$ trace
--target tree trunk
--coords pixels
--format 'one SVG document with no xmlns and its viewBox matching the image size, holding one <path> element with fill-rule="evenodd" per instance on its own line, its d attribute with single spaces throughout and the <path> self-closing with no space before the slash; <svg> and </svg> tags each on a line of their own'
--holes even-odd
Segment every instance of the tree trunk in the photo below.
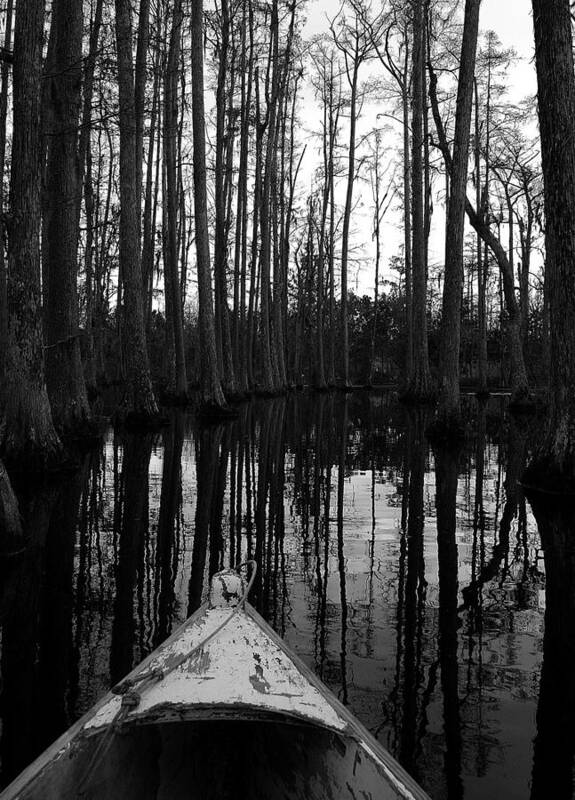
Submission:
<svg viewBox="0 0 575 800">
<path fill-rule="evenodd" d="M 4 222 L 0 226 L 0 381 L 3 377 L 4 365 L 8 343 L 8 310 L 7 277 L 4 243 Z M 6 131 L 10 64 L 6 59 L 2 61 L 0 85 L 0 208 L 0 218 L 4 220 L 4 170 L 6 146 Z M 5 30 L 4 47 L 7 52 L 11 47 L 13 13 L 13 0 L 8 0 L 5 19 Z"/>
<path fill-rule="evenodd" d="M 476 245 L 477 274 L 478 318 L 478 393 L 485 393 L 487 389 L 487 323 L 486 316 L 486 274 L 488 259 L 483 260 L 483 243 L 481 237 L 477 232 Z M 481 149 L 480 144 L 479 105 L 477 83 L 475 80 L 475 118 L 474 151 L 476 186 L 476 207 L 479 213 L 481 209 L 481 163 L 480 159 Z"/>
<path fill-rule="evenodd" d="M 405 365 L 403 378 L 404 386 L 408 387 L 413 371 L 413 305 L 412 236 L 411 225 L 412 221 L 411 198 L 410 128 L 409 109 L 408 74 L 408 50 L 406 46 L 406 56 L 401 90 L 402 98 L 403 149 L 402 156 L 403 163 L 404 223 L 404 259 L 405 281 L 405 320 L 406 330 Z"/>
<path fill-rule="evenodd" d="M 441 328 L 440 359 L 440 387 L 438 420 L 441 424 L 456 428 L 460 426 L 459 390 L 460 368 L 459 364 L 461 308 L 463 276 L 463 253 L 466 189 L 467 183 L 469 144 L 476 51 L 479 17 L 480 0 L 466 0 L 456 107 L 455 132 L 452 166 L 450 171 L 451 185 L 448 201 L 446 236 L 445 267 Z"/>
<path fill-rule="evenodd" d="M 48 127 L 44 129 L 47 145 L 47 157 L 43 217 L 43 247 L 44 327 L 46 343 L 46 369 L 47 387 L 55 423 L 63 433 L 79 433 L 90 418 L 90 413 L 80 352 L 77 285 L 79 232 L 77 210 L 78 198 L 82 195 L 77 145 L 81 106 L 82 78 L 82 40 L 83 22 L 82 5 L 74 0 L 56 0 L 52 6 L 49 52 L 44 90 L 48 105 L 47 113 Z"/>
<path fill-rule="evenodd" d="M 515 294 L 513 273 L 506 252 L 499 239 L 491 230 L 488 224 L 466 197 L 465 202 L 465 211 L 470 223 L 496 258 L 499 268 L 504 290 L 507 315 L 507 335 L 510 355 L 512 402 L 518 405 L 529 401 L 529 390 L 527 374 L 521 342 L 519 310 Z M 429 90 L 438 139 L 438 145 L 443 154 L 448 176 L 452 167 L 452 160 L 442 120 L 440 116 L 435 86 L 437 79 L 430 62 L 428 65 L 431 77 Z"/>
<path fill-rule="evenodd" d="M 350 122 L 348 146 L 348 161 L 346 195 L 343 218 L 341 262 L 341 336 L 342 379 L 344 388 L 350 386 L 349 367 L 348 297 L 348 274 L 349 234 L 355 173 L 356 126 L 357 122 L 357 91 L 359 63 L 356 50 L 356 57 L 353 62 L 350 84 L 351 91 L 350 102 Z"/>
<path fill-rule="evenodd" d="M 412 96 L 412 144 L 411 179 L 412 243 L 411 254 L 412 276 L 412 300 L 413 348 L 412 373 L 409 377 L 406 393 L 406 397 L 417 402 L 427 402 L 432 394 L 428 352 L 427 317 L 427 279 L 425 261 L 424 203 L 423 192 L 423 115 L 424 93 L 422 64 L 423 60 L 424 22 L 423 0 L 413 0 Z"/>
<path fill-rule="evenodd" d="M 181 0 L 175 0 L 167 63 L 164 81 L 164 157 L 166 181 L 166 192 L 165 207 L 167 211 L 164 272 L 166 295 L 170 295 L 170 303 L 166 303 L 166 315 L 171 310 L 171 320 L 168 328 L 173 338 L 171 345 L 175 358 L 175 383 L 173 387 L 177 397 L 182 398 L 187 395 L 187 375 L 186 371 L 183 312 L 178 266 L 178 206 L 177 173 L 178 81 L 178 68 L 183 19 Z"/>
<path fill-rule="evenodd" d="M 275 169 L 277 133 L 276 124 L 279 93 L 279 48 L 278 44 L 279 28 L 277 0 L 273 0 L 271 9 L 270 48 L 271 59 L 267 69 L 271 72 L 271 83 L 266 122 L 267 135 L 262 186 L 260 198 L 260 228 L 261 242 L 260 253 L 261 313 L 260 317 L 261 355 L 261 388 L 265 393 L 276 392 L 278 387 L 274 378 L 274 368 L 272 346 L 272 307 L 271 284 L 272 236 L 271 190 L 272 174 Z"/>
<path fill-rule="evenodd" d="M 159 97 L 161 81 L 159 63 L 155 63 L 154 90 L 150 121 L 150 129 L 147 156 L 142 235 L 142 251 L 141 262 L 145 328 L 149 331 L 151 320 L 155 241 L 156 240 L 155 221 L 157 210 L 157 181 L 159 177 L 159 163 L 161 159 L 159 154 L 160 120 L 161 114 Z M 158 146 L 156 149 L 156 136 L 158 140 Z"/>
<path fill-rule="evenodd" d="M 130 0 L 116 0 L 116 33 L 118 69 L 120 137 L 120 219 L 119 254 L 124 293 L 124 307 L 122 311 L 122 334 L 128 366 L 128 385 L 123 404 L 127 416 L 145 421 L 158 415 L 158 410 L 151 381 L 145 337 L 141 269 L 140 230 L 140 197 L 137 190 L 140 185 L 137 174 L 138 159 L 136 151 L 138 139 L 136 135 L 137 122 L 135 110 L 135 96 L 132 57 L 132 35 L 130 13 Z"/>
<path fill-rule="evenodd" d="M 3 463 L 0 460 L 0 555 L 12 554 L 22 549 L 25 545 L 17 499 L 12 488 L 10 480 Z"/>
<path fill-rule="evenodd" d="M 192 101 L 194 196 L 199 308 L 201 390 L 202 404 L 206 412 L 219 412 L 226 406 L 218 370 L 213 302 L 210 269 L 209 238 L 207 203 L 205 135 L 203 48 L 203 0 L 195 0 L 191 8 L 192 62 Z"/>
<path fill-rule="evenodd" d="M 8 229 L 8 311 L 9 333 L 3 394 L 4 417 L 1 432 L 2 448 L 8 462 L 44 464 L 60 454 L 61 444 L 54 428 L 45 382 L 41 303 L 40 264 L 41 182 L 41 139 L 40 122 L 43 30 L 44 26 L 44 0 L 31 0 L 17 5 L 15 19 L 12 158 L 11 165 L 11 214 Z"/>
<path fill-rule="evenodd" d="M 247 46 L 247 9 L 244 4 L 242 15 L 240 76 L 241 74 L 241 93 L 239 161 L 237 184 L 237 198 L 234 261 L 234 307 L 233 330 L 234 368 L 238 391 L 242 394 L 247 393 L 249 384 L 247 361 L 248 355 L 247 350 L 248 340 L 246 324 L 246 285 L 247 251 L 248 200 L 249 118 L 250 114 L 253 71 L 253 55 L 251 43 Z"/>
<path fill-rule="evenodd" d="M 144 126 L 145 104 L 147 77 L 147 59 L 149 44 L 150 10 L 150 0 L 140 0 L 138 19 L 138 28 L 134 82 L 134 95 L 136 172 L 136 194 L 138 206 L 138 235 L 141 240 L 141 219 L 140 215 L 142 198 L 143 166 L 144 138 Z"/>
<path fill-rule="evenodd" d="M 236 388 L 232 350 L 227 287 L 227 228 L 225 178 L 227 137 L 231 135 L 231 129 L 226 130 L 226 109 L 227 105 L 226 88 L 228 68 L 230 27 L 230 14 L 227 0 L 220 0 L 220 14 L 221 18 L 216 97 L 215 184 L 214 188 L 215 206 L 214 267 L 216 349 L 219 367 L 227 394 L 235 394 Z"/>
<path fill-rule="evenodd" d="M 544 190 L 546 265 L 549 292 L 551 372 L 548 422 L 545 441 L 528 469 L 528 482 L 549 484 L 555 491 L 565 490 L 575 493 L 575 292 L 565 290 L 575 285 L 575 143 L 572 134 L 572 127 L 575 116 L 575 78 L 572 48 L 572 35 L 569 0 L 533 0 L 533 13 Z"/>
</svg>

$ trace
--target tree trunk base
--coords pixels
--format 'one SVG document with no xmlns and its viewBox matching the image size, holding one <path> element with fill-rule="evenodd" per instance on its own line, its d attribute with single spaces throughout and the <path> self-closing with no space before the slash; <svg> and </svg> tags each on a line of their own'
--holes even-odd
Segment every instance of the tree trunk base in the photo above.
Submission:
<svg viewBox="0 0 575 800">
<path fill-rule="evenodd" d="M 68 459 L 61 442 L 58 438 L 54 438 L 53 429 L 44 436 L 44 431 L 37 431 L 33 439 L 31 432 L 12 431 L 8 434 L 4 434 L 2 444 L 2 456 L 5 463 L 10 472 L 40 474 L 46 472 L 58 471 L 67 463 Z"/>
<path fill-rule="evenodd" d="M 253 392 L 253 396 L 261 398 L 271 399 L 282 396 L 286 393 L 287 389 L 284 388 L 256 387 Z"/>
<path fill-rule="evenodd" d="M 115 428 L 133 432 L 150 432 L 159 430 L 169 424 L 169 418 L 167 414 L 158 411 L 153 413 L 142 411 L 127 411 L 124 409 L 119 409 L 114 416 L 112 420 Z"/>
<path fill-rule="evenodd" d="M 430 389 L 419 390 L 409 387 L 400 393 L 398 399 L 402 404 L 410 406 L 427 406 L 434 405 L 437 400 L 437 393 Z"/>
<path fill-rule="evenodd" d="M 526 388 L 521 388 L 512 392 L 508 408 L 511 413 L 532 414 L 537 411 L 537 405 L 533 394 Z"/>
<path fill-rule="evenodd" d="M 232 404 L 236 403 L 240 403 L 249 400 L 253 396 L 253 392 L 247 389 L 237 389 L 236 391 L 230 394 L 226 393 L 226 399 Z"/>
<path fill-rule="evenodd" d="M 0 461 L 0 557 L 16 555 L 24 549 L 25 543 L 17 500 L 4 465 Z"/>
<path fill-rule="evenodd" d="M 221 406 L 213 402 L 203 401 L 198 407 L 196 413 L 198 419 L 203 425 L 218 424 L 227 421 L 233 420 L 239 417 L 238 410 L 229 406 Z"/>
<path fill-rule="evenodd" d="M 164 389 L 159 394 L 159 401 L 161 406 L 168 407 L 186 407 L 192 405 L 192 396 L 187 392 L 179 392 L 176 390 Z"/>
<path fill-rule="evenodd" d="M 433 446 L 438 447 L 443 447 L 448 449 L 459 448 L 463 443 L 465 439 L 466 431 L 460 414 L 452 412 L 438 415 L 432 423 L 427 427 L 426 434 Z"/>
</svg>

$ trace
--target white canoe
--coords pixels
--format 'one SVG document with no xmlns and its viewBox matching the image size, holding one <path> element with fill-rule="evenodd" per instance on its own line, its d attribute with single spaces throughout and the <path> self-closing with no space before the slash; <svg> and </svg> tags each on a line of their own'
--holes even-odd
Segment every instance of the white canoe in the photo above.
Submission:
<svg viewBox="0 0 575 800">
<path fill-rule="evenodd" d="M 428 797 L 395 760 L 292 652 L 245 600 L 245 587 L 236 572 L 228 571 L 214 576 L 209 603 L 205 604 L 118 686 L 104 697 L 2 792 L 0 799 L 64 800 L 75 798 L 181 800 L 256 800 L 385 799 L 423 800 Z"/>
</svg>

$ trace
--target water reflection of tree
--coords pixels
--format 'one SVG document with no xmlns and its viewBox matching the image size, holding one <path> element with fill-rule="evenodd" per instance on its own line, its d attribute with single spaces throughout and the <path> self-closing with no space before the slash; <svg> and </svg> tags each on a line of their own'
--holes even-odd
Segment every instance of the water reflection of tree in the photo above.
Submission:
<svg viewBox="0 0 575 800">
<path fill-rule="evenodd" d="M 105 450 L 92 452 L 88 458 L 88 480 L 80 502 L 78 525 L 78 561 L 76 566 L 74 656 L 75 669 L 71 689 L 73 707 L 78 709 L 83 688 L 87 705 L 98 695 L 95 676 L 99 652 L 108 649 L 106 617 L 106 611 L 111 593 L 106 579 L 105 560 L 102 541 L 102 528 L 106 523 L 105 481 L 106 469 Z"/>
<path fill-rule="evenodd" d="M 545 496 L 538 493 L 530 493 L 529 498 L 538 526 L 543 548 L 546 576 L 545 596 L 546 600 L 543 653 L 532 776 L 531 800 L 543 800 L 551 797 L 555 800 L 570 800 L 574 796 L 575 716 L 575 500 L 571 498 Z"/>
<path fill-rule="evenodd" d="M 163 431 L 163 443 L 164 447 L 160 501 L 156 538 L 155 570 L 154 583 L 155 604 L 154 647 L 163 641 L 171 632 L 175 611 L 175 592 L 174 585 L 176 577 L 178 552 L 180 511 L 182 500 L 181 465 L 185 419 L 183 413 L 178 411 L 173 415 L 172 424 Z"/>
<path fill-rule="evenodd" d="M 116 503 L 114 512 L 117 547 L 117 557 L 115 567 L 115 596 L 110 655 L 110 675 L 112 683 L 119 681 L 133 666 L 135 657 L 136 625 L 134 610 L 134 596 L 139 572 L 143 569 L 146 537 L 148 532 L 149 468 L 153 439 L 152 434 L 138 434 L 126 432 L 122 437 L 123 444 L 121 473 L 116 470 Z"/>
<path fill-rule="evenodd" d="M 477 479 L 481 485 L 481 493 L 477 487 L 474 529 L 474 536 L 479 535 L 479 549 L 474 541 L 475 556 L 480 556 L 479 561 L 474 557 L 471 583 L 462 589 L 463 608 L 478 609 L 484 604 L 481 594 L 482 587 L 498 576 L 501 584 L 508 575 L 511 542 L 510 537 L 513 520 L 520 514 L 525 518 L 525 501 L 519 481 L 525 466 L 527 437 L 527 432 L 521 421 L 510 420 L 507 448 L 504 453 L 507 457 L 507 468 L 503 484 L 505 492 L 505 500 L 498 529 L 498 537 L 488 561 L 484 561 L 484 515 L 482 506 L 483 484 L 483 459 L 479 460 L 477 466 Z M 482 615 L 476 613 L 473 618 L 480 623 Z M 478 442 L 482 439 L 481 415 Z"/>
<path fill-rule="evenodd" d="M 3 567 L 1 616 L 2 622 L 2 695 L 1 783 L 8 782 L 69 725 L 74 715 L 74 697 L 70 690 L 75 670 L 73 661 L 74 559 L 75 535 L 80 497 L 86 478 L 86 470 L 82 468 L 59 481 L 40 486 L 16 487 L 27 545 L 26 550 Z"/>
<path fill-rule="evenodd" d="M 436 482 L 437 538 L 439 582 L 439 657 L 442 689 L 445 745 L 444 756 L 444 770 L 447 786 L 447 796 L 450 800 L 463 797 L 463 786 L 461 776 L 462 742 L 458 675 L 459 671 L 457 654 L 459 621 L 458 614 L 458 555 L 456 537 L 456 512 L 459 450 L 439 445 L 434 449 Z"/>
<path fill-rule="evenodd" d="M 268 512 L 266 525 L 262 514 L 256 515 L 256 542 L 263 542 L 263 552 L 264 558 L 261 562 L 264 576 L 263 587 L 262 608 L 268 611 L 269 618 L 280 631 L 284 629 L 283 618 L 285 595 L 284 590 L 285 584 L 282 578 L 285 572 L 284 557 L 284 545 L 285 525 L 284 512 L 286 433 L 285 429 L 286 411 L 285 399 L 275 400 L 270 409 L 270 421 L 264 428 L 269 437 L 260 442 L 260 448 L 265 447 L 267 455 L 265 461 L 267 472 L 265 479 L 260 484 L 264 493 L 263 499 L 258 493 L 258 508 L 267 498 Z M 258 523 L 264 523 L 261 528 Z"/>
<path fill-rule="evenodd" d="M 346 591 L 346 577 L 344 547 L 344 491 L 346 468 L 348 415 L 348 401 L 346 396 L 344 400 L 340 434 L 337 491 L 337 549 L 340 595 L 341 617 L 341 639 L 340 658 L 341 680 L 341 699 L 344 704 L 348 704 L 347 653 L 347 631 L 348 611 Z"/>
<path fill-rule="evenodd" d="M 332 465 L 334 461 L 332 427 L 330 423 L 333 417 L 334 403 L 333 395 L 323 395 L 318 398 L 315 421 L 315 448 L 313 490 L 314 547 L 316 565 L 315 569 L 317 586 L 317 605 L 314 641 L 315 655 L 315 669 L 319 676 L 323 678 L 327 654 L 327 602 L 329 574 L 330 525 L 331 485 Z"/>
<path fill-rule="evenodd" d="M 407 770 L 416 777 L 418 773 L 417 761 L 425 717 L 425 701 L 429 695 L 422 694 L 423 672 L 422 660 L 426 586 L 424 552 L 424 484 L 428 447 L 424 432 L 430 419 L 426 409 L 413 409 L 406 416 L 405 445 L 403 475 L 402 524 L 400 544 L 397 618 L 396 671 L 396 690 L 394 694 L 400 702 L 400 713 L 396 703 L 395 715 L 396 741 L 394 749 Z"/>
<path fill-rule="evenodd" d="M 224 425 L 215 425 L 201 426 L 196 435 L 196 508 L 190 578 L 189 582 L 188 605 L 187 614 L 191 614 L 201 606 L 206 565 L 210 540 L 210 527 L 213 520 L 213 510 L 212 506 L 216 492 L 219 456 L 219 451 L 224 431 Z M 211 541 L 216 541 L 214 536 Z"/>
</svg>

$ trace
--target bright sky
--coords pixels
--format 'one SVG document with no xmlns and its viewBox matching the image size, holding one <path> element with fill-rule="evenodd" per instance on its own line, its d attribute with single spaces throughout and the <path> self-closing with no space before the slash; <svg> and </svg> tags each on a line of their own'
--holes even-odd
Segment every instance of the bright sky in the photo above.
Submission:
<svg viewBox="0 0 575 800">
<path fill-rule="evenodd" d="M 536 91 L 536 78 L 533 57 L 534 50 L 531 0 L 482 0 L 480 15 L 480 27 L 482 31 L 492 30 L 496 32 L 504 47 L 515 49 L 519 58 L 508 74 L 510 88 L 508 97 L 513 101 L 518 101 L 527 95 L 534 95 Z M 327 17 L 334 18 L 341 4 L 335 0 L 311 0 L 307 10 L 308 20 L 304 33 L 308 37 L 327 30 Z M 398 253 L 402 237 L 399 227 L 398 215 L 390 213 L 386 219 L 383 230 L 383 246 L 382 267 L 384 271 L 391 256 Z M 373 280 L 373 270 L 369 257 L 370 247 L 366 249 L 367 262 L 365 266 L 358 269 L 354 277 L 350 277 L 350 288 L 371 293 Z M 356 228 L 370 227 L 369 218 L 370 193 L 367 187 L 365 200 L 361 197 L 366 213 L 366 220 L 363 224 L 360 218 L 361 210 L 356 210 Z M 432 253 L 430 257 L 441 260 L 443 256 L 439 253 Z M 362 192 L 358 184 L 355 193 Z M 309 119 L 307 127 L 314 127 Z M 363 241 L 369 240 L 369 231 Z M 367 125 L 373 126 L 374 122 L 370 120 Z M 377 7 L 377 0 L 374 0 L 373 7 Z M 462 10 L 465 2 L 460 0 Z M 433 251 L 433 235 L 431 245 Z M 435 219 L 440 219 L 441 213 Z"/>
</svg>

